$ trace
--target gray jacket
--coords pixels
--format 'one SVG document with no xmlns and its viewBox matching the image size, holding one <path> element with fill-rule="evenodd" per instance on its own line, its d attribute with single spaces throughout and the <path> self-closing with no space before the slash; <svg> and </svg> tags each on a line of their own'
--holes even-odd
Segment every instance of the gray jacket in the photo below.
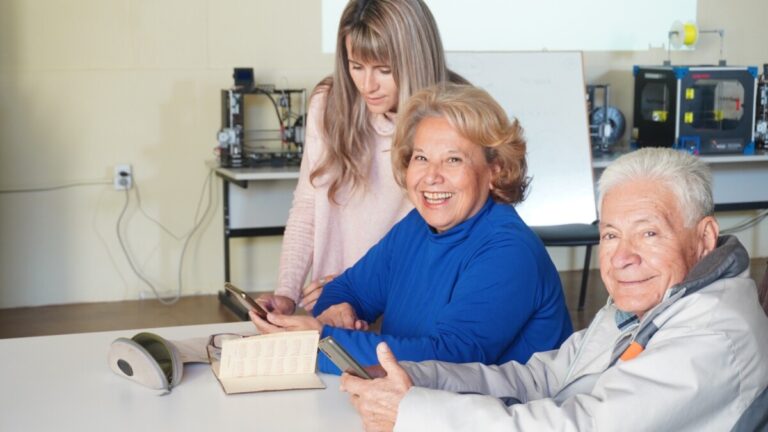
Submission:
<svg viewBox="0 0 768 432">
<path fill-rule="evenodd" d="M 588 328 L 572 335 L 559 350 L 535 354 L 525 365 L 513 362 L 498 366 L 434 362 L 402 363 L 415 385 L 400 403 L 395 431 L 438 431 L 585 430 L 623 431 L 632 430 L 708 430 L 729 431 L 749 406 L 768 384 L 768 370 L 764 361 L 768 356 L 768 319 L 759 305 L 754 282 L 748 276 L 748 256 L 742 245 L 734 237 L 722 237 L 717 248 L 694 267 L 683 283 L 669 289 L 661 303 L 644 315 L 641 321 L 616 309 L 610 300 L 598 313 Z M 627 360 L 618 358 L 632 341 L 645 348 L 637 357 Z"/>
</svg>

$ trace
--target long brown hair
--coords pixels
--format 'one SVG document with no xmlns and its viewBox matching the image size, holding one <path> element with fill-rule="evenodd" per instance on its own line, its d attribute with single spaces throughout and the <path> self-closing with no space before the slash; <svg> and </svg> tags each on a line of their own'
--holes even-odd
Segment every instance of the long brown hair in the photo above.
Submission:
<svg viewBox="0 0 768 432">
<path fill-rule="evenodd" d="M 345 42 L 349 35 L 356 60 L 390 65 L 399 93 L 398 106 L 404 106 L 411 94 L 425 87 L 448 80 L 465 82 L 462 78 L 447 69 L 441 39 L 433 16 L 422 0 L 351 0 L 343 11 L 338 28 L 334 74 L 326 78 L 316 87 L 315 92 L 326 90 L 328 94 L 323 121 L 324 134 L 328 144 L 324 157 L 310 176 L 310 180 L 314 185 L 316 179 L 328 175 L 328 199 L 336 204 L 336 194 L 347 184 L 353 189 L 365 185 L 372 158 L 370 142 L 374 132 L 370 123 L 369 112 L 348 71 L 348 55 Z"/>
</svg>

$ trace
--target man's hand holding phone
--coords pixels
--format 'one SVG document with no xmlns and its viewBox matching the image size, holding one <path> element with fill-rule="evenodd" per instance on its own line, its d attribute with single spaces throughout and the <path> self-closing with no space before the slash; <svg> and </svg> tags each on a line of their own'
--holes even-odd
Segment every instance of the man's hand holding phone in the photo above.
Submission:
<svg viewBox="0 0 768 432">
<path fill-rule="evenodd" d="M 386 343 L 382 342 L 377 347 L 377 356 L 380 363 L 383 376 L 377 376 L 372 380 L 361 379 L 350 374 L 342 374 L 340 389 L 350 394 L 350 401 L 361 416 L 366 430 L 392 430 L 397 418 L 399 404 L 413 384 L 411 379 L 402 367 L 398 364 L 396 359 Z"/>
</svg>

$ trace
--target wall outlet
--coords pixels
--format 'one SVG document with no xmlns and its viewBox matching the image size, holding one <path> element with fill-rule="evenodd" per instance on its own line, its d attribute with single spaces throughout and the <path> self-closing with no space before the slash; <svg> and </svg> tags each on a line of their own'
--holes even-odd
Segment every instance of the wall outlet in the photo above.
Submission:
<svg viewBox="0 0 768 432">
<path fill-rule="evenodd" d="M 114 173 L 113 184 L 115 190 L 126 190 L 131 189 L 133 183 L 132 178 L 132 169 L 130 164 L 119 164 L 114 167 Z"/>
</svg>

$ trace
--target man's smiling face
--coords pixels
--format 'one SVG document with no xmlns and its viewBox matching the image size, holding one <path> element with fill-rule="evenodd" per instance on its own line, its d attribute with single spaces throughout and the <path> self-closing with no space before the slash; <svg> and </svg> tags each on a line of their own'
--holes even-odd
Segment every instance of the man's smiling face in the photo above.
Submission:
<svg viewBox="0 0 768 432">
<path fill-rule="evenodd" d="M 704 253 L 701 231 L 704 224 L 699 223 L 692 227 L 685 227 L 685 219 L 676 197 L 662 182 L 651 180 L 631 180 L 610 189 L 603 199 L 600 220 L 600 267 L 602 279 L 617 308 L 641 316 L 660 303 L 667 289 L 682 281 L 690 270 Z"/>
</svg>

